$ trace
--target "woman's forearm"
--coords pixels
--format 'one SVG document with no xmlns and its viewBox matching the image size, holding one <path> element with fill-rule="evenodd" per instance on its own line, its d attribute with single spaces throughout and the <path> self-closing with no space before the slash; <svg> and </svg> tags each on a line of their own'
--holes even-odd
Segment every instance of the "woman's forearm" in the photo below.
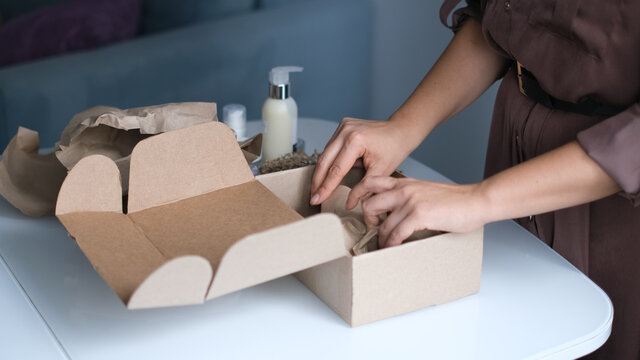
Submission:
<svg viewBox="0 0 640 360">
<path fill-rule="evenodd" d="M 618 184 L 595 162 L 588 156 L 576 141 L 568 144 L 499 173 L 481 182 L 478 187 L 479 194 L 484 200 L 486 218 L 485 222 L 521 217 L 543 213 L 573 206 L 597 200 L 620 191 Z"/>
<path fill-rule="evenodd" d="M 426 229 L 454 232 L 467 232 L 478 228 L 490 222 L 539 214 L 597 200 L 620 191 L 619 186 L 583 150 L 576 141 L 508 169 L 476 184 L 460 185 L 386 176 L 375 176 L 367 178 L 354 187 L 349 196 L 357 199 L 369 194 L 374 194 L 361 202 L 365 220 L 369 226 L 379 225 L 380 243 L 385 246 L 398 245 L 416 231 Z M 353 208 L 357 202 L 352 200 L 348 208 Z M 384 214 L 386 218 L 381 222 L 379 216 Z"/>
<path fill-rule="evenodd" d="M 493 83 L 509 63 L 490 48 L 483 36 L 480 24 L 475 19 L 468 19 L 456 35 L 440 58 L 408 99 L 386 122 L 382 122 L 345 118 L 341 123 L 319 158 L 313 178 L 311 189 L 311 203 L 315 205 L 325 201 L 344 177 L 347 171 L 359 161 L 367 169 L 367 176 L 389 175 L 424 139 L 436 126 L 454 115 L 473 101 Z M 359 198 L 350 197 L 350 204 L 359 202 Z"/>
<path fill-rule="evenodd" d="M 407 100 L 389 119 L 405 128 L 408 135 L 414 134 L 416 146 L 438 125 L 452 117 L 480 96 L 499 76 L 507 65 L 508 61 L 490 48 L 483 36 L 480 23 L 474 19 L 468 19 L 463 26 L 456 34 L 443 54 Z"/>
</svg>

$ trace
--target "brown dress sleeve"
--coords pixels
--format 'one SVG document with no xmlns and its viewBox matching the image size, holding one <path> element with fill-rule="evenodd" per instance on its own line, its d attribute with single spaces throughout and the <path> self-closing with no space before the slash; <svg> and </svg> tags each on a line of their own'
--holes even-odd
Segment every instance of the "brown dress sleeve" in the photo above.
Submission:
<svg viewBox="0 0 640 360">
<path fill-rule="evenodd" d="M 473 17 L 479 20 L 481 19 L 482 15 L 480 0 L 466 0 L 467 6 L 457 9 L 452 15 L 452 22 L 450 25 L 447 19 L 449 15 L 462 0 L 445 0 L 440 9 L 440 19 L 443 24 L 455 32 L 460 28 L 466 19 Z"/>
<path fill-rule="evenodd" d="M 640 103 L 636 103 L 626 110 L 617 115 L 604 120 L 597 124 L 577 134 L 578 141 L 587 154 L 597 162 L 621 187 L 626 195 L 635 206 L 640 206 Z"/>
</svg>

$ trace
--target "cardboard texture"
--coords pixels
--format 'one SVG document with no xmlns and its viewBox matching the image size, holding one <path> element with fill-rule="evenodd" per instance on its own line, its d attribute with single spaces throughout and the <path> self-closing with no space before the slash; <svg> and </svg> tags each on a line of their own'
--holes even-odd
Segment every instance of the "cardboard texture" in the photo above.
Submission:
<svg viewBox="0 0 640 360">
<path fill-rule="evenodd" d="M 320 213 L 320 207 L 308 205 L 313 166 L 253 177 L 231 130 L 221 123 L 211 122 L 159 135 L 140 141 L 132 151 L 128 209 L 122 209 L 120 172 L 113 160 L 101 155 L 88 156 L 79 161 L 64 181 L 58 199 L 56 214 L 98 272 L 130 309 L 194 304 L 292 273 L 349 324 L 355 326 L 457 299 L 479 291 L 482 256 L 482 230 L 463 234 L 442 234 L 430 231 L 417 233 L 403 245 L 352 256 L 349 251 L 365 231 L 360 207 L 350 211 L 343 209 L 348 191 L 364 176 L 361 169 L 353 169 L 324 207 L 334 213 Z"/>
<path fill-rule="evenodd" d="M 440 304 L 477 293 L 480 287 L 483 244 L 483 229 L 468 233 L 454 233 L 442 234 L 431 231 L 418 232 L 401 246 L 382 249 L 356 256 L 348 255 L 297 273 L 296 277 L 352 326 L 356 326 L 417 310 L 429 306 Z M 299 213 L 308 216 L 319 211 L 317 207 L 309 206 L 309 189 L 314 166 L 256 177 L 263 184 Z M 362 169 L 353 169 L 345 178 L 342 184 L 348 187 L 338 189 L 325 205 L 333 209 L 343 209 L 337 213 L 343 217 L 361 217 L 361 210 L 347 212 L 344 208 L 349 187 L 353 187 L 363 176 Z M 347 248 L 356 240 L 352 237 L 347 244 Z M 287 186 L 292 186 L 289 192 Z"/>
<path fill-rule="evenodd" d="M 114 161 L 103 155 L 91 155 L 80 160 L 69 173 L 60 190 L 55 213 L 95 268 L 130 309 L 194 304 L 345 256 L 346 252 L 342 227 L 339 218 L 333 214 L 319 214 L 305 219 L 254 178 L 232 131 L 223 123 L 211 122 L 166 133 L 140 141 L 134 148 L 131 157 L 128 208 L 125 215 L 122 207 L 120 172 Z"/>
<path fill-rule="evenodd" d="M 75 115 L 62 132 L 61 139 L 55 146 L 55 154 L 58 159 L 69 171 L 84 157 L 95 154 L 104 155 L 114 160 L 122 175 L 124 194 L 128 189 L 128 178 L 130 155 L 135 145 L 141 140 L 153 135 L 208 122 L 217 121 L 217 108 L 215 103 L 195 102 L 173 103 L 128 109 L 124 110 L 112 107 L 98 106 L 83 111 Z"/>
<path fill-rule="evenodd" d="M 68 169 L 72 168 L 81 158 L 93 154 L 102 154 L 114 159 L 119 167 L 124 179 L 128 179 L 130 153 L 137 142 L 153 134 L 211 121 L 217 121 L 216 103 L 173 103 L 163 105 L 125 110 L 103 106 L 91 108 L 74 116 L 61 135 L 61 141 L 57 143 L 55 153 L 39 154 L 39 140 L 37 132 L 21 127 L 15 136 L 4 151 L 0 165 L 0 194 L 26 215 L 33 216 L 54 215 L 57 196 Z"/>
<path fill-rule="evenodd" d="M 127 194 L 131 151 L 138 142 L 154 134 L 175 130 L 207 122 L 217 121 L 216 103 L 201 103 L 187 102 L 159 105 L 123 110 L 111 107 L 99 106 L 84 111 L 74 116 L 61 135 L 61 140 L 56 144 L 55 153 L 39 155 L 39 141 L 37 132 L 20 127 L 17 134 L 4 151 L 0 165 L 0 194 L 26 215 L 32 216 L 53 215 L 55 208 L 57 195 L 68 170 L 83 158 L 90 155 L 101 154 L 114 160 L 121 174 L 123 194 Z M 259 134 L 240 143 L 246 161 L 250 163 L 260 156 L 262 135 Z"/>
<path fill-rule="evenodd" d="M 364 219 L 360 202 L 353 210 L 347 210 L 345 205 L 351 188 L 340 184 L 334 191 L 332 195 L 321 205 L 321 212 L 334 213 L 340 217 L 343 225 L 350 250 L 352 255 L 360 255 L 370 251 L 378 250 L 377 242 L 378 238 L 378 227 L 367 229 Z"/>
</svg>

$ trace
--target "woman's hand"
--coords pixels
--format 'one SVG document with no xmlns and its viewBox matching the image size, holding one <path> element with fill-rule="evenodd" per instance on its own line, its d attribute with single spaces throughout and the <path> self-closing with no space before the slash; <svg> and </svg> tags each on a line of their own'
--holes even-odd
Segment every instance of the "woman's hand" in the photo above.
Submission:
<svg viewBox="0 0 640 360">
<path fill-rule="evenodd" d="M 311 204 L 316 205 L 325 201 L 334 190 L 348 171 L 355 165 L 362 165 L 367 169 L 367 176 L 389 175 L 434 128 L 460 111 L 482 94 L 504 71 L 508 64 L 507 60 L 499 56 L 487 43 L 482 32 L 481 23 L 471 17 L 464 24 L 440 58 L 407 100 L 391 117 L 389 121 L 370 121 L 345 118 L 326 147 L 320 158 L 313 177 L 311 193 Z M 350 195 L 346 205 L 353 207 L 361 199 Z"/>
<path fill-rule="evenodd" d="M 408 178 L 378 177 L 374 176 L 365 179 L 353 188 L 352 193 L 356 199 L 370 193 L 376 194 L 361 203 L 367 226 L 379 226 L 379 215 L 390 213 L 379 227 L 379 239 L 380 247 L 396 246 L 409 237 L 416 231 L 426 229 L 453 232 L 465 232 L 477 229 L 489 221 L 486 216 L 488 212 L 487 203 L 481 191 L 480 184 L 460 185 L 424 181 Z"/>
<path fill-rule="evenodd" d="M 363 166 L 366 170 L 366 177 L 376 175 L 388 175 L 392 173 L 422 139 L 411 141 L 407 139 L 416 136 L 407 129 L 403 129 L 402 124 L 391 121 L 375 121 L 346 118 L 342 121 L 320 157 L 313 177 L 311 191 L 311 205 L 323 203 L 333 192 L 350 169 L 355 166 Z M 350 196 L 346 206 L 354 208 L 359 199 Z"/>
<path fill-rule="evenodd" d="M 369 193 L 376 194 L 361 203 L 367 225 L 379 225 L 379 214 L 390 213 L 380 226 L 379 235 L 381 246 L 397 246 L 416 231 L 426 229 L 453 232 L 464 232 L 474 230 L 489 222 L 544 213 L 597 200 L 620 191 L 620 187 L 593 159 L 589 157 L 577 142 L 570 143 L 501 172 L 479 183 L 468 185 L 459 185 L 424 181 L 407 178 L 369 177 L 354 187 L 350 195 L 358 199 Z"/>
</svg>

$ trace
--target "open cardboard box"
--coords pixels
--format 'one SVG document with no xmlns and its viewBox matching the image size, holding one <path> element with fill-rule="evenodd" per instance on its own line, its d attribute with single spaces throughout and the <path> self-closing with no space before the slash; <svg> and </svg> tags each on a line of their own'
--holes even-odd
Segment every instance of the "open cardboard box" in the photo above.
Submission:
<svg viewBox="0 0 640 360">
<path fill-rule="evenodd" d="M 194 304 L 296 272 L 299 279 L 348 322 L 354 326 L 456 299 L 479 291 L 482 254 L 482 230 L 464 234 L 445 234 L 354 257 L 348 252 L 340 219 L 335 214 L 318 214 L 319 208 L 309 206 L 309 190 L 312 167 L 253 177 L 233 134 L 224 124 L 212 122 L 166 133 L 142 140 L 132 152 L 127 209 L 123 209 L 120 175 L 114 161 L 98 154 L 84 158 L 70 171 L 59 193 L 56 214 L 97 271 L 130 309 Z M 353 170 L 345 180 L 346 185 L 354 185 L 363 174 Z"/>
<path fill-rule="evenodd" d="M 400 246 L 382 249 L 356 256 L 349 253 L 342 257 L 297 273 L 296 277 L 352 326 L 356 326 L 417 310 L 425 307 L 444 303 L 477 293 L 480 287 L 483 244 L 483 228 L 469 233 L 453 233 L 441 234 L 405 243 Z M 306 217 L 315 215 L 320 209 L 309 205 L 311 179 L 315 167 L 309 167 L 258 176 L 258 180 L 299 213 Z M 341 183 L 352 188 L 361 180 L 364 174 L 363 169 L 353 168 Z M 354 244 L 347 244 L 348 249 Z"/>
</svg>

